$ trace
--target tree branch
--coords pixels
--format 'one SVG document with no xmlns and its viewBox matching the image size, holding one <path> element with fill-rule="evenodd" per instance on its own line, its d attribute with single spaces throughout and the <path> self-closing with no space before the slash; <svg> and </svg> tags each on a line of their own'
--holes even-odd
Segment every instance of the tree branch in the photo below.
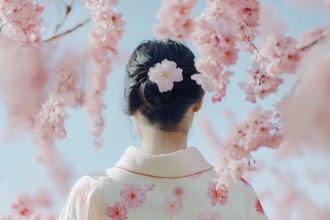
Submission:
<svg viewBox="0 0 330 220">
<path fill-rule="evenodd" d="M 56 40 L 63 37 L 68 34 L 74 31 L 88 23 L 90 20 L 90 18 L 89 18 L 84 21 L 78 24 L 74 27 L 70 29 L 69 29 L 66 31 L 59 34 L 53 36 L 48 39 L 44 40 L 44 42 L 48 42 Z"/>
<path fill-rule="evenodd" d="M 318 43 L 326 37 L 329 36 L 330 31 L 326 31 L 328 32 L 322 34 L 319 38 L 315 40 L 311 43 L 301 48 L 299 48 L 299 50 L 304 51 L 308 50 L 309 49 Z"/>
<path fill-rule="evenodd" d="M 63 87 L 65 83 L 70 79 L 71 79 L 71 74 L 69 74 L 66 79 L 60 82 L 58 86 L 57 93 L 58 94 L 59 94 L 62 87 L 62 85 Z"/>
<path fill-rule="evenodd" d="M 54 31 L 54 36 L 58 31 L 63 25 L 66 21 L 68 17 L 72 10 L 72 6 L 74 2 L 74 0 L 70 0 L 72 1 L 67 5 L 66 6 L 66 10 L 65 15 L 59 24 L 58 23 Z"/>
</svg>

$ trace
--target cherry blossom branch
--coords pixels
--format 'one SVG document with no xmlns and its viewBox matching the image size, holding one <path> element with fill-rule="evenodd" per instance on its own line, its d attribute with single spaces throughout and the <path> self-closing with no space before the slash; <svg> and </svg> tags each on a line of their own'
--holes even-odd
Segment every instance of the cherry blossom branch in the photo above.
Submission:
<svg viewBox="0 0 330 220">
<path fill-rule="evenodd" d="M 324 33 L 318 38 L 309 44 L 299 49 L 302 51 L 305 51 L 309 49 L 313 46 L 320 42 L 322 40 L 330 35 L 330 31 L 328 29 L 328 31 Z"/>
<path fill-rule="evenodd" d="M 72 6 L 74 2 L 74 0 L 70 0 L 72 1 L 67 5 L 66 6 L 66 10 L 65 15 L 59 24 L 58 23 L 54 31 L 54 33 L 55 35 L 58 31 L 63 25 L 66 21 L 68 17 L 72 10 Z"/>
<path fill-rule="evenodd" d="M 60 82 L 58 86 L 57 93 L 58 94 L 59 94 L 61 89 L 66 82 L 71 79 L 72 74 L 69 74 L 66 79 Z"/>
<path fill-rule="evenodd" d="M 86 24 L 90 21 L 90 18 L 87 19 L 82 22 L 78 24 L 74 27 L 64 32 L 53 36 L 45 40 L 44 41 L 44 42 L 48 42 L 56 40 L 65 36 L 66 35 L 71 33 L 72 32 L 73 32 Z"/>
</svg>

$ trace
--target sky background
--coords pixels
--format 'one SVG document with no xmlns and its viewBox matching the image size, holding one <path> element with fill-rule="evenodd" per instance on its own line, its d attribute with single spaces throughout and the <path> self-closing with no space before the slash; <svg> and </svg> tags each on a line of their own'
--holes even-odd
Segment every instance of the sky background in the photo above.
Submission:
<svg viewBox="0 0 330 220">
<path fill-rule="evenodd" d="M 108 88 L 105 93 L 104 100 L 107 106 L 104 112 L 106 120 L 105 130 L 103 135 L 105 139 L 104 146 L 100 149 L 93 148 L 93 138 L 90 134 L 87 125 L 87 113 L 81 109 L 69 109 L 69 118 L 65 124 L 67 131 L 67 139 L 57 142 L 56 147 L 73 169 L 72 185 L 83 174 L 105 169 L 110 167 L 117 161 L 128 146 L 133 145 L 140 146 L 140 142 L 133 129 L 131 121 L 123 112 L 124 71 L 127 55 L 143 40 L 156 38 L 151 27 L 159 22 L 155 16 L 161 4 L 161 1 L 151 0 L 141 0 L 137 1 L 121 0 L 118 6 L 118 11 L 124 14 L 126 21 L 125 31 L 119 47 L 121 58 L 112 60 L 112 71 L 108 78 Z M 40 188 L 51 190 L 55 199 L 54 211 L 59 211 L 67 196 L 53 190 L 54 186 L 43 165 L 34 159 L 37 152 L 27 131 L 17 131 L 9 143 L 5 138 L 0 139 L 0 212 L 8 212 L 10 202 L 21 192 L 33 193 Z M 212 104 L 208 94 L 205 99 L 202 110 L 197 113 L 192 129 L 189 135 L 189 146 L 196 146 L 205 156 L 210 163 L 215 163 L 214 151 L 210 143 L 200 127 L 200 120 L 205 117 L 210 120 L 219 137 L 223 137 L 232 122 L 225 117 L 225 112 L 229 110 L 234 113 L 234 121 L 239 122 L 253 106 L 244 101 L 245 95 L 238 87 L 237 83 L 247 77 L 246 71 L 249 67 L 250 61 L 249 55 L 241 54 L 241 59 L 232 69 L 235 73 L 225 99 L 222 103 Z M 273 4 L 274 10 L 286 22 L 287 32 L 294 36 L 299 36 L 303 31 L 316 27 L 321 27 L 329 22 L 329 15 L 321 8 L 306 6 L 297 7 L 284 0 L 263 0 L 262 3 Z M 87 25 L 58 42 L 59 49 L 55 52 L 61 54 L 64 48 L 70 48 L 79 53 L 83 53 L 87 42 L 87 33 L 91 25 Z M 53 27 L 60 19 L 64 9 L 48 1 L 39 1 L 47 4 L 44 14 L 46 30 L 43 35 L 45 39 L 51 35 Z M 84 7 L 83 0 L 77 0 L 67 23 L 63 30 L 72 26 L 88 17 L 88 12 Z M 272 109 L 272 104 L 282 96 L 289 89 L 292 84 L 294 77 L 287 77 L 287 85 L 281 87 L 279 94 L 270 97 L 259 104 L 266 109 Z M 287 165 L 298 171 L 310 162 L 321 166 L 325 165 L 314 158 L 295 162 L 288 162 Z M 0 136 L 5 137 L 6 131 L 6 112 L 5 107 L 0 99 Z M 269 174 L 262 174 L 252 183 L 258 193 L 264 184 L 269 184 Z M 262 150 L 255 155 L 256 159 L 266 160 L 273 157 L 274 152 L 267 150 Z M 198 16 L 205 6 L 205 1 L 200 1 L 194 9 L 194 15 Z M 270 204 L 266 203 L 264 207 L 267 214 L 272 212 Z M 322 193 L 324 202 L 330 195 Z M 194 51 L 192 44 L 188 42 L 189 47 Z M 318 192 L 327 188 L 321 187 Z"/>
</svg>

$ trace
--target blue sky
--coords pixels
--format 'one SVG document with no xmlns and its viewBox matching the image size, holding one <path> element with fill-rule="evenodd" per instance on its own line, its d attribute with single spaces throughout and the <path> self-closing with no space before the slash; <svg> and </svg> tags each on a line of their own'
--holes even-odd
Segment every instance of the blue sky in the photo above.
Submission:
<svg viewBox="0 0 330 220">
<path fill-rule="evenodd" d="M 125 149 L 130 145 L 140 145 L 140 141 L 134 131 L 129 118 L 122 113 L 123 101 L 124 69 L 125 61 L 113 61 L 113 70 L 108 79 L 108 86 L 104 98 L 107 107 L 104 113 L 106 124 L 104 135 L 105 140 L 103 149 L 96 149 L 92 146 L 93 138 L 89 133 L 87 126 L 87 116 L 84 110 L 69 109 L 69 119 L 66 123 L 68 137 L 64 140 L 57 143 L 57 148 L 74 169 L 75 173 L 72 179 L 72 184 L 83 174 L 107 168 L 111 166 L 118 160 Z M 33 159 L 37 151 L 32 143 L 28 132 L 21 130 L 15 135 L 12 142 L 6 142 L 3 138 L 0 143 L 0 212 L 5 212 L 9 210 L 10 201 L 20 192 L 33 192 L 40 187 L 50 189 L 54 186 L 42 165 Z M 224 102 L 213 104 L 207 95 L 202 109 L 196 116 L 189 138 L 189 145 L 198 147 L 211 163 L 215 163 L 214 151 L 199 126 L 199 120 L 203 117 L 208 117 L 220 137 L 224 136 L 231 122 L 224 116 L 223 111 L 229 109 L 234 112 L 237 120 L 242 119 L 247 111 L 252 106 L 244 101 L 245 97 L 243 93 L 237 86 L 237 82 L 246 77 L 245 71 L 249 68 L 249 56 L 242 55 L 241 60 L 233 69 L 236 73 Z M 156 12 L 160 6 L 161 1 L 151 0 L 143 0 L 137 1 L 121 0 L 117 9 L 124 14 L 126 21 L 125 32 L 118 49 L 130 53 L 142 40 L 156 38 L 150 27 L 158 22 L 155 16 Z M 313 27 L 325 25 L 329 20 L 329 16 L 323 11 L 307 7 L 295 7 L 282 0 L 264 0 L 262 3 L 273 4 L 287 24 L 288 33 L 296 36 Z M 89 24 L 59 42 L 59 48 L 70 47 L 74 50 L 82 53 L 87 41 L 87 35 Z M 82 1 L 76 1 L 74 10 L 66 27 L 69 27 L 89 16 L 88 11 L 84 9 Z M 59 19 L 58 9 L 51 4 L 44 13 L 47 27 L 54 25 Z M 0 100 L 0 136 L 4 136 L 6 132 L 6 112 L 3 104 Z M 274 101 L 279 99 L 279 96 L 272 96 L 260 104 L 265 108 L 270 108 Z M 56 202 L 55 209 L 58 210 L 63 203 L 66 195 L 55 194 Z M 200 1 L 194 10 L 195 15 L 199 14 L 205 5 L 205 1 Z M 263 151 L 256 155 L 257 158 L 268 157 L 270 153 Z M 280 94 L 284 94 L 289 86 L 282 86 Z M 46 30 L 43 36 L 48 36 L 52 32 Z M 193 46 L 189 43 L 187 44 L 194 50 Z M 257 188 L 261 183 L 256 183 Z"/>
</svg>

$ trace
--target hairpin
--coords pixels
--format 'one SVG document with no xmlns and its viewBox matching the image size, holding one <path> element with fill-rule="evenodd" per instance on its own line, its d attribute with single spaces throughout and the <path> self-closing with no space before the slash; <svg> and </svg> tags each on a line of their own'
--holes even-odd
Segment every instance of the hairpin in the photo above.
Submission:
<svg viewBox="0 0 330 220">
<path fill-rule="evenodd" d="M 172 61 L 167 61 L 169 60 L 165 59 L 160 63 L 155 64 L 155 66 L 150 68 L 148 74 L 150 82 L 151 81 L 157 84 L 158 88 L 160 92 L 164 92 L 172 90 L 174 82 L 179 82 L 183 80 L 182 69 L 177 67 L 176 63 Z"/>
</svg>

